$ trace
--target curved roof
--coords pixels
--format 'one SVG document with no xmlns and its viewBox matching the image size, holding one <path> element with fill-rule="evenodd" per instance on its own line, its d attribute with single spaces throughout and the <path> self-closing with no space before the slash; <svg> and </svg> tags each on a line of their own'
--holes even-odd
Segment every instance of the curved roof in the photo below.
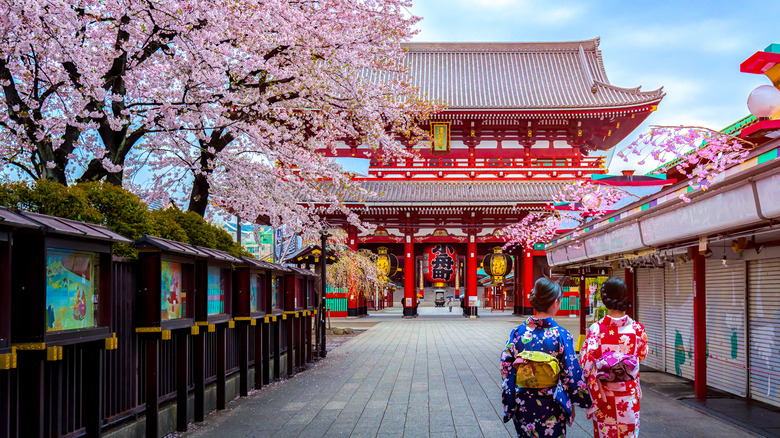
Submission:
<svg viewBox="0 0 780 438">
<path fill-rule="evenodd" d="M 590 40 L 570 42 L 507 43 L 408 43 L 404 45 L 408 51 L 406 57 L 414 83 L 426 98 L 446 103 L 449 110 L 493 109 L 498 110 L 538 110 L 620 108 L 659 103 L 664 95 L 661 89 L 641 92 L 640 87 L 622 88 L 610 84 L 605 71 L 601 53 L 598 49 L 599 38 Z"/>
</svg>

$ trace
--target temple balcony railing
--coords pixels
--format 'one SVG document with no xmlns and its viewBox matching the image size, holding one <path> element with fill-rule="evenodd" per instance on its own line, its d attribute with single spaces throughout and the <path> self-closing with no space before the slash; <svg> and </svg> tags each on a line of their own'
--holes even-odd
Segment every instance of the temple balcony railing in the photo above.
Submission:
<svg viewBox="0 0 780 438">
<path fill-rule="evenodd" d="M 465 157 L 461 158 L 447 157 L 424 157 L 413 159 L 405 159 L 385 160 L 371 159 L 369 172 L 370 178 L 399 178 L 414 179 L 469 178 L 473 179 L 489 177 L 504 178 L 540 178 L 579 177 L 590 174 L 606 173 L 604 157 L 563 157 L 547 158 L 529 157 L 481 158 Z"/>
</svg>

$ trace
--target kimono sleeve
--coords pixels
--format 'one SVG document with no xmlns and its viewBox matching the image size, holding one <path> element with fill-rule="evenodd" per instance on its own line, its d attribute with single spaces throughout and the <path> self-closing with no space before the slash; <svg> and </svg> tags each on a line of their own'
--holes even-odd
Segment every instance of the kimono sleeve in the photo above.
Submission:
<svg viewBox="0 0 780 438">
<path fill-rule="evenodd" d="M 518 353 L 523 351 L 523 345 L 518 338 L 518 332 L 522 326 L 518 326 L 511 332 L 505 347 L 500 356 L 500 366 L 503 379 L 506 379 L 511 370 Z"/>
<path fill-rule="evenodd" d="M 643 361 L 646 357 L 648 353 L 648 339 L 643 325 L 639 323 L 635 322 L 634 324 L 634 328 L 636 335 L 636 340 L 637 344 L 636 346 L 637 356 L 639 361 Z"/>
<path fill-rule="evenodd" d="M 583 408 L 587 408 L 591 406 L 591 400 L 586 383 L 583 378 L 582 370 L 573 345 L 573 336 L 568 331 L 562 330 L 561 337 L 563 344 L 563 359 L 561 370 L 561 383 L 565 391 L 569 396 L 572 404 L 575 404 Z"/>
<path fill-rule="evenodd" d="M 606 397 L 603 393 L 602 385 L 600 381 L 596 376 L 596 364 L 600 341 L 600 330 L 598 324 L 593 324 L 589 329 L 584 343 L 580 352 L 580 363 L 582 368 L 583 376 L 592 399 L 593 405 L 587 412 L 588 419 L 592 417 L 598 406 L 606 403 Z"/>
</svg>

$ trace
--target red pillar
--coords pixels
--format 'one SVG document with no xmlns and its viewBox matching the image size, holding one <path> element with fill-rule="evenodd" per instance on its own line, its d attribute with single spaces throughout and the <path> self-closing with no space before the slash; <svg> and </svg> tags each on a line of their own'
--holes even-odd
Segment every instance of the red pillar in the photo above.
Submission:
<svg viewBox="0 0 780 438">
<path fill-rule="evenodd" d="M 359 316 L 359 300 L 353 282 L 357 280 L 350 277 L 349 280 L 349 284 L 347 292 L 348 305 L 347 312 L 347 317 L 355 317 Z M 357 251 L 357 229 L 353 226 L 348 227 L 348 234 L 347 243 L 349 248 L 354 251 Z"/>
<path fill-rule="evenodd" d="M 465 289 L 466 295 L 464 305 L 464 316 L 477 316 L 477 307 L 472 307 L 468 304 L 473 300 L 471 297 L 477 297 L 477 272 L 478 268 L 477 259 L 477 251 L 476 238 L 475 234 L 470 233 L 467 245 L 467 256 L 466 279 Z"/>
<path fill-rule="evenodd" d="M 694 383 L 695 397 L 699 399 L 706 399 L 707 395 L 706 380 L 707 369 L 706 340 L 706 294 L 705 271 L 705 260 L 704 255 L 699 253 L 697 248 L 693 260 L 694 282 Z"/>
<path fill-rule="evenodd" d="M 513 281 L 514 291 L 514 296 L 513 315 L 523 315 L 524 313 L 523 287 L 522 278 L 522 268 L 521 264 L 523 259 L 523 252 L 516 249 L 513 253 L 514 259 L 513 267 L 514 275 Z"/>
<path fill-rule="evenodd" d="M 629 308 L 626 313 L 628 314 L 630 318 L 634 319 L 635 295 L 636 290 L 635 285 L 634 271 L 630 268 L 625 268 L 625 273 L 624 277 L 627 288 L 628 297 L 631 304 Z"/>
<path fill-rule="evenodd" d="M 579 307 L 580 319 L 580 338 L 583 339 L 586 333 L 587 328 L 586 319 L 586 310 L 585 305 L 587 292 L 584 272 L 581 268 L 580 272 L 579 285 L 579 293 L 580 303 Z M 581 345 L 578 340 L 577 346 Z"/>
<path fill-rule="evenodd" d="M 417 314 L 417 301 L 415 291 L 415 275 L 414 250 L 414 246 L 412 242 L 413 237 L 411 232 L 408 232 L 405 237 L 404 254 L 404 286 L 403 313 L 404 317 L 415 317 Z"/>
<path fill-rule="evenodd" d="M 533 288 L 533 261 L 532 248 L 525 248 L 523 252 L 523 305 L 523 310 L 525 314 L 533 314 L 533 309 L 530 303 L 530 294 Z"/>
</svg>

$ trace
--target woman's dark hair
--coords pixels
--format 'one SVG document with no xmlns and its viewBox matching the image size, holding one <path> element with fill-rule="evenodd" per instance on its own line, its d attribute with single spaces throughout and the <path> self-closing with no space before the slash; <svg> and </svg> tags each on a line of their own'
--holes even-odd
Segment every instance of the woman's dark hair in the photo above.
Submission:
<svg viewBox="0 0 780 438">
<path fill-rule="evenodd" d="M 557 283 L 547 278 L 541 277 L 535 283 L 530 298 L 530 303 L 537 312 L 546 312 L 555 301 L 561 298 L 563 294 L 561 286 Z"/>
<path fill-rule="evenodd" d="M 601 288 L 601 299 L 604 305 L 610 310 L 624 311 L 628 310 L 631 306 L 626 285 L 624 281 L 615 277 L 611 277 L 604 282 Z"/>
</svg>

